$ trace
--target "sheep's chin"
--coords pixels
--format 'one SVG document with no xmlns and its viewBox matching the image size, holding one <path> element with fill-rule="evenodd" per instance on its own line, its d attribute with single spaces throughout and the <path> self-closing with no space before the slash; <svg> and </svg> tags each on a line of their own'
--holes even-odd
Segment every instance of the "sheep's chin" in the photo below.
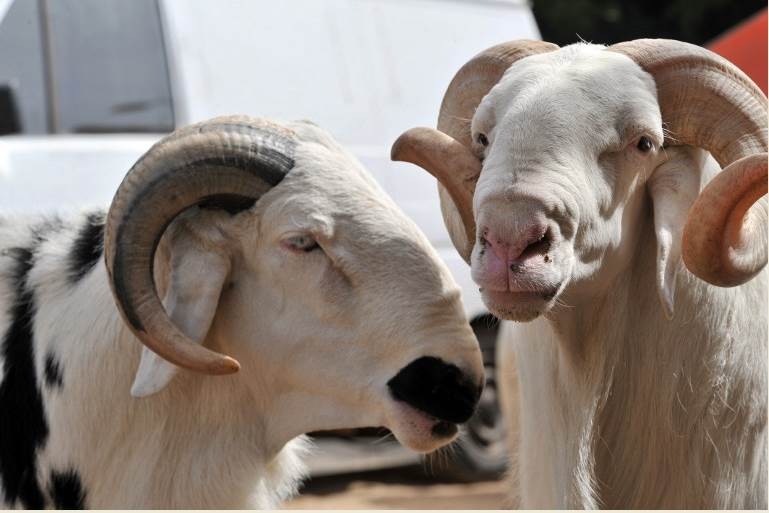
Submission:
<svg viewBox="0 0 769 513">
<path fill-rule="evenodd" d="M 491 313 L 497 317 L 502 319 L 520 322 L 526 322 L 531 321 L 544 314 L 550 311 L 556 300 L 557 294 L 552 295 L 549 299 L 544 299 L 542 293 L 496 292 L 483 290 L 481 295 L 484 303 Z"/>
<path fill-rule="evenodd" d="M 403 446 L 420 453 L 428 453 L 436 450 L 450 443 L 456 439 L 458 431 L 456 425 L 437 419 L 402 402 L 393 400 L 388 413 L 388 428 Z"/>
</svg>

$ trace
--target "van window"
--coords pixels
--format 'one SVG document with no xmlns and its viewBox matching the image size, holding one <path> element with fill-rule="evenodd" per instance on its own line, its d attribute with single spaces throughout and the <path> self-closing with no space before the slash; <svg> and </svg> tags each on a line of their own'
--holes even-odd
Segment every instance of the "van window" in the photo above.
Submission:
<svg viewBox="0 0 769 513">
<path fill-rule="evenodd" d="M 66 133 L 166 132 L 174 128 L 174 119 L 168 71 L 158 4 L 156 0 L 14 0 L 0 22 L 0 99 L 0 111 L 17 112 L 19 132 L 31 134 Z M 9 97 L 13 106 L 9 108 Z"/>
<path fill-rule="evenodd" d="M 50 27 L 52 75 L 56 97 L 53 102 L 57 111 L 56 130 L 62 132 L 165 132 L 173 129 L 173 117 L 170 88 L 157 0 L 50 0 L 46 2 Z"/>
<path fill-rule="evenodd" d="M 4 126 L 14 125 L 14 131 L 37 134 L 47 133 L 47 120 L 40 26 L 39 5 L 36 0 L 18 0 L 10 4 L 0 22 L 0 86 L 3 104 L 0 108 L 4 116 L 14 116 L 14 120 L 4 119 Z M 10 133 L 4 129 L 2 133 Z"/>
</svg>

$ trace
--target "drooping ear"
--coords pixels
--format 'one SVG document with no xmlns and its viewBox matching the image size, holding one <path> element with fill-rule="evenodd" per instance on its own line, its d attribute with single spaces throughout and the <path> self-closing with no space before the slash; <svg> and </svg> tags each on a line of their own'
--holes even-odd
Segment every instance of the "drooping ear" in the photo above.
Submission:
<svg viewBox="0 0 769 513">
<path fill-rule="evenodd" d="M 222 288 L 230 272 L 231 262 L 227 245 L 216 228 L 211 225 L 203 226 L 194 219 L 180 219 L 172 231 L 169 243 L 170 252 L 167 288 L 162 304 L 173 323 L 189 338 L 199 344 L 203 342 L 209 330 L 217 309 Z M 131 396 L 144 397 L 157 393 L 167 386 L 176 374 L 179 368 L 161 357 L 145 346 L 142 350 L 140 363 L 131 390 Z"/>
<path fill-rule="evenodd" d="M 689 147 L 672 147 L 665 150 L 669 158 L 655 170 L 648 182 L 647 187 L 653 203 L 654 223 L 657 245 L 656 283 L 659 297 L 666 317 L 672 320 L 674 313 L 674 300 L 677 272 L 682 263 L 681 254 L 682 235 L 689 210 L 700 192 L 702 171 L 707 154 L 701 150 Z"/>
</svg>

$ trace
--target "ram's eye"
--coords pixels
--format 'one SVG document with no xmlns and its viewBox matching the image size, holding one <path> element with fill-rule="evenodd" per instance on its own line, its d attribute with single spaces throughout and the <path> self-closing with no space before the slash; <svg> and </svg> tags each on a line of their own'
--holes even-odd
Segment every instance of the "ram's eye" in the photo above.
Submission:
<svg viewBox="0 0 769 513">
<path fill-rule="evenodd" d="M 653 147 L 653 143 L 649 138 L 645 136 L 641 136 L 637 144 L 638 150 L 644 153 L 649 152 Z"/>
<path fill-rule="evenodd" d="M 483 146 L 486 147 L 489 143 L 488 139 L 486 135 L 482 133 L 479 133 L 476 138 L 477 142 Z"/>
<path fill-rule="evenodd" d="M 308 235 L 299 235 L 286 238 L 282 241 L 282 245 L 289 250 L 300 252 L 309 252 L 320 248 L 316 240 L 312 237 Z"/>
</svg>

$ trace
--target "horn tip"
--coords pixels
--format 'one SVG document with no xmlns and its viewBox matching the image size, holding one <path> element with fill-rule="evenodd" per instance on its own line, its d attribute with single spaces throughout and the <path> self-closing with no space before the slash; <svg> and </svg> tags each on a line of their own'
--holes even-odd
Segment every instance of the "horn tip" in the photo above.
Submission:
<svg viewBox="0 0 769 513">
<path fill-rule="evenodd" d="M 406 155 L 411 153 L 416 141 L 422 138 L 425 133 L 431 131 L 431 129 L 423 127 L 414 127 L 403 132 L 394 142 L 391 147 L 390 157 L 392 161 L 403 161 L 410 162 L 409 157 Z"/>
<path fill-rule="evenodd" d="M 214 370 L 216 374 L 232 374 L 236 373 L 240 370 L 241 366 L 239 362 L 233 358 L 227 356 L 223 356 L 216 365 L 216 368 L 211 370 Z"/>
<path fill-rule="evenodd" d="M 399 136 L 391 146 L 390 157 L 391 161 L 402 161 L 401 155 L 403 150 L 404 139 L 407 135 L 408 132 L 405 132 Z"/>
</svg>

